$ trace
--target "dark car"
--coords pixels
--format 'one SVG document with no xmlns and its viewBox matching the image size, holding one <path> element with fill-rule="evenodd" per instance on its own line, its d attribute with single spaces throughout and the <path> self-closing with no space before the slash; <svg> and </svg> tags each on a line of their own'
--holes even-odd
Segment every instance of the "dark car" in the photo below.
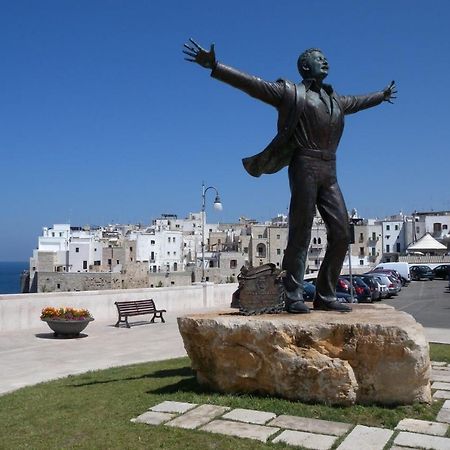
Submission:
<svg viewBox="0 0 450 450">
<path fill-rule="evenodd" d="M 381 291 L 379 283 L 377 281 L 374 277 L 362 275 L 361 278 L 364 281 L 371 291 L 372 301 L 380 301 L 381 299 Z"/>
<path fill-rule="evenodd" d="M 424 279 L 434 280 L 434 275 L 432 270 L 427 266 L 420 265 L 410 266 L 410 275 L 412 280 L 416 280 L 416 281 Z"/>
<path fill-rule="evenodd" d="M 358 303 L 368 302 L 372 302 L 372 295 L 370 289 L 360 276 L 352 275 L 352 281 Z M 348 281 L 349 281 L 351 277 L 347 276 L 342 277 Z"/>
<path fill-rule="evenodd" d="M 445 280 L 449 279 L 450 277 L 450 265 L 446 264 L 445 264 L 437 266 L 433 269 L 432 270 L 434 277 L 435 278 L 441 278 Z"/>
</svg>

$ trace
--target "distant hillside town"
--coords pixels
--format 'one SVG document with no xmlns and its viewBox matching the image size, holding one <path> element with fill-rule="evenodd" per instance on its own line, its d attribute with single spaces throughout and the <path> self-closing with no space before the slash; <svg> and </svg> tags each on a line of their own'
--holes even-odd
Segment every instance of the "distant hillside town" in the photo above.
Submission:
<svg viewBox="0 0 450 450">
<path fill-rule="evenodd" d="M 208 224 L 204 213 L 191 213 L 183 220 L 172 214 L 163 214 L 149 225 L 140 224 L 74 227 L 68 224 L 55 224 L 51 227 L 45 227 L 30 260 L 30 269 L 22 281 L 22 292 L 51 292 L 118 289 L 188 285 L 200 281 L 219 283 L 235 282 L 242 266 L 257 266 L 270 262 L 281 268 L 288 232 L 288 218 L 282 214 L 264 223 L 241 217 L 237 223 Z M 349 247 L 349 255 L 344 263 L 343 272 L 348 272 L 350 264 L 354 272 L 361 273 L 369 270 L 381 262 L 405 261 L 413 263 L 450 261 L 450 211 L 415 212 L 410 215 L 400 214 L 383 219 L 363 219 L 353 210 L 350 216 L 350 225 L 353 230 L 354 241 Z M 318 213 L 314 219 L 308 256 L 307 274 L 318 270 L 323 259 L 327 242 L 325 226 Z"/>
</svg>

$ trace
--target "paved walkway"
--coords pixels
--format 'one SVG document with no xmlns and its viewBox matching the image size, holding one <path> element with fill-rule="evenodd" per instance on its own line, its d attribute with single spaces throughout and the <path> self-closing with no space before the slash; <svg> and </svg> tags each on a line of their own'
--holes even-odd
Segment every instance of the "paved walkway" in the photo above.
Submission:
<svg viewBox="0 0 450 450">
<path fill-rule="evenodd" d="M 107 322 L 94 321 L 89 324 L 81 338 L 75 339 L 55 339 L 46 323 L 36 329 L 0 333 L 0 394 L 12 391 L 25 386 L 66 376 L 109 367 L 180 357 L 186 355 L 181 337 L 179 333 L 176 318 L 183 313 L 165 313 L 166 323 L 156 322 L 152 324 L 135 325 L 130 328 L 114 328 L 114 320 Z M 433 342 L 450 343 L 450 329 L 424 329 L 428 339 Z M 136 318 L 134 323 L 140 320 Z"/>
<path fill-rule="evenodd" d="M 152 324 L 135 325 L 128 329 L 124 327 L 114 328 L 114 321 L 106 322 L 92 321 L 81 335 L 82 337 L 74 339 L 55 338 L 45 322 L 39 329 L 0 333 L 0 394 L 26 386 L 74 374 L 116 366 L 181 357 L 186 354 L 176 321 L 177 314 L 168 312 L 165 316 L 166 323 L 156 322 Z M 138 323 L 139 318 L 135 318 L 134 323 Z"/>
</svg>

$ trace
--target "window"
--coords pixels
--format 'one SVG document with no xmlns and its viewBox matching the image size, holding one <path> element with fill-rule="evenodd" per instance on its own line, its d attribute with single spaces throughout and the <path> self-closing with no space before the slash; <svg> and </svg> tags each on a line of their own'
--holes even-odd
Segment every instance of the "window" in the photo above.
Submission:
<svg viewBox="0 0 450 450">
<path fill-rule="evenodd" d="M 130 252 L 133 252 L 133 247 L 131 247 L 129 248 Z"/>
<path fill-rule="evenodd" d="M 76 247 L 75 250 L 76 253 L 79 253 L 79 247 Z"/>
<path fill-rule="evenodd" d="M 173 237 L 173 243 L 177 242 L 176 241 L 175 237 Z"/>
<path fill-rule="evenodd" d="M 321 243 L 321 239 L 319 236 L 318 241 L 319 246 Z"/>
<path fill-rule="evenodd" d="M 313 244 L 317 244 L 317 239 L 315 238 L 313 238 Z"/>
<path fill-rule="evenodd" d="M 170 251 L 167 251 L 167 256 L 170 256 Z"/>
<path fill-rule="evenodd" d="M 420 227 L 416 227 L 416 233 L 419 233 L 420 231 Z"/>
<path fill-rule="evenodd" d="M 112 259 L 108 259 L 108 265 L 112 265 Z"/>
<path fill-rule="evenodd" d="M 395 230 L 399 230 L 399 226 L 397 225 L 395 225 Z"/>
<path fill-rule="evenodd" d="M 173 251 L 173 256 L 176 256 L 176 251 Z"/>
<path fill-rule="evenodd" d="M 174 262 L 173 266 L 173 270 L 176 271 L 178 270 L 178 267 L 176 262 Z M 174 284 L 174 282 L 171 283 Z"/>
<path fill-rule="evenodd" d="M 376 249 L 377 248 L 373 247 L 371 249 L 371 254 L 372 256 L 376 256 Z"/>
<path fill-rule="evenodd" d="M 155 241 L 153 240 L 151 240 L 150 243 L 151 245 L 155 245 Z"/>
<path fill-rule="evenodd" d="M 168 237 L 168 243 L 172 242 L 171 241 L 171 237 Z"/>
<path fill-rule="evenodd" d="M 390 251 L 390 245 L 386 245 L 386 252 L 389 253 Z"/>
<path fill-rule="evenodd" d="M 442 227 L 443 231 L 444 230 L 448 229 L 448 225 L 447 224 L 443 224 Z"/>
<path fill-rule="evenodd" d="M 365 250 L 364 247 L 360 247 L 359 251 L 360 255 L 364 255 L 365 254 Z"/>
<path fill-rule="evenodd" d="M 386 225 L 386 229 L 387 231 L 390 230 L 390 225 Z"/>
<path fill-rule="evenodd" d="M 386 239 L 390 239 L 390 235 L 386 235 Z"/>
<path fill-rule="evenodd" d="M 248 252 L 248 247 L 244 247 L 243 250 L 243 251 L 246 255 Z"/>
<path fill-rule="evenodd" d="M 150 255 L 150 258 L 153 262 L 155 258 L 155 253 L 152 251 Z"/>
<path fill-rule="evenodd" d="M 365 260 L 361 259 L 360 258 L 359 263 L 361 266 L 364 265 L 364 261 Z"/>
<path fill-rule="evenodd" d="M 258 236 L 258 239 L 262 239 L 263 237 L 262 233 L 261 235 L 260 233 Z"/>
<path fill-rule="evenodd" d="M 281 239 L 281 235 L 277 234 L 276 237 L 276 239 L 279 239 L 277 240 Z"/>
<path fill-rule="evenodd" d="M 276 251 L 277 255 L 281 255 L 281 249 L 277 248 L 279 249 L 276 249 Z"/>
<path fill-rule="evenodd" d="M 364 238 L 364 234 L 362 233 L 360 233 L 359 238 L 360 242 L 363 242 Z"/>
<path fill-rule="evenodd" d="M 119 260 L 116 260 L 116 263 L 117 265 L 121 263 L 120 262 Z"/>
<path fill-rule="evenodd" d="M 59 282 L 57 285 L 57 289 L 60 289 L 61 286 Z"/>
<path fill-rule="evenodd" d="M 59 235 L 61 237 L 63 237 L 63 232 L 60 232 Z"/>
<path fill-rule="evenodd" d="M 266 256 L 266 246 L 263 244 L 258 244 L 256 250 L 257 255 L 256 256 L 260 258 L 265 258 Z"/>
<path fill-rule="evenodd" d="M 376 240 L 376 233 L 374 232 L 372 232 L 372 240 Z"/>
<path fill-rule="evenodd" d="M 237 266 L 237 260 L 233 259 L 231 259 L 230 262 L 230 269 L 235 269 Z"/>
<path fill-rule="evenodd" d="M 83 261 L 83 270 L 86 270 L 87 268 L 87 261 L 85 261 L 87 260 Z"/>
<path fill-rule="evenodd" d="M 400 243 L 397 243 L 396 246 L 396 252 L 400 253 L 401 250 Z"/>
<path fill-rule="evenodd" d="M 55 237 L 55 233 L 53 231 L 52 233 L 52 237 Z"/>
<path fill-rule="evenodd" d="M 100 266 L 101 265 L 101 261 L 100 260 L 96 260 L 95 262 L 94 260 L 94 266 Z"/>
</svg>

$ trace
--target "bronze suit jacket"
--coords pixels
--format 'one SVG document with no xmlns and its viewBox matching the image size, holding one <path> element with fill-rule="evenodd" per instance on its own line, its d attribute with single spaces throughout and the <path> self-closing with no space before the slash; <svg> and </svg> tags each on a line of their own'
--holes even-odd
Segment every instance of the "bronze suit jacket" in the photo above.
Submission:
<svg viewBox="0 0 450 450">
<path fill-rule="evenodd" d="M 277 107 L 278 113 L 277 134 L 264 150 L 257 154 L 242 160 L 245 169 L 251 175 L 257 177 L 263 174 L 273 174 L 290 164 L 294 148 L 289 142 L 305 105 L 306 89 L 304 82 L 295 84 L 287 80 L 280 79 L 275 83 L 283 85 L 284 92 L 282 100 Z M 211 76 L 243 91 L 251 96 L 270 104 L 271 95 L 270 90 L 273 84 L 218 62 L 216 66 L 211 73 Z M 382 103 L 384 96 L 382 91 L 365 96 L 351 97 L 344 97 L 347 99 L 351 98 L 353 102 L 350 112 L 354 112 Z M 333 98 L 341 105 L 341 97 L 333 92 Z"/>
</svg>

